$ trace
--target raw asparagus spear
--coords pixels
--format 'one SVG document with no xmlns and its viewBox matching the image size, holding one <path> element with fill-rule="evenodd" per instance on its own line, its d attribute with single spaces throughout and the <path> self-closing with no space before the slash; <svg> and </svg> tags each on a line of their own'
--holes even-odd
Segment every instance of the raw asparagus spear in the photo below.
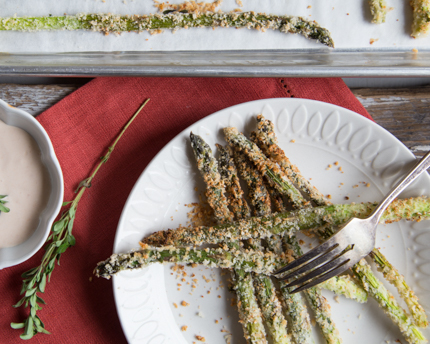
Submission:
<svg viewBox="0 0 430 344">
<path fill-rule="evenodd" d="M 0 30 L 34 31 L 39 30 L 88 30 L 102 32 L 106 34 L 113 33 L 134 31 L 138 32 L 165 29 L 176 30 L 182 28 L 205 27 L 232 27 L 264 30 L 269 29 L 275 30 L 285 33 L 296 33 L 331 47 L 335 46 L 328 30 L 321 27 L 314 21 L 309 21 L 301 17 L 268 15 L 263 13 L 248 12 L 238 13 L 233 12 L 229 13 L 208 12 L 202 13 L 189 13 L 173 12 L 168 14 L 132 15 L 98 14 L 79 14 L 75 16 L 41 17 L 0 18 Z"/>
<path fill-rule="evenodd" d="M 351 269 L 359 278 L 365 288 L 375 300 L 377 300 L 379 305 L 398 327 L 407 340 L 412 343 L 420 343 L 426 340 L 422 334 L 405 311 L 399 306 L 397 302 L 391 294 L 376 277 L 372 272 L 370 267 L 364 259 L 358 264 L 354 265 Z M 324 226 L 325 231 L 324 236 L 330 236 L 334 234 L 333 226 Z M 373 284 L 369 287 L 369 282 L 370 280 Z M 389 302 L 387 302 L 387 295 L 389 298 Z"/>
<path fill-rule="evenodd" d="M 290 339 L 286 328 L 287 322 L 282 312 L 282 307 L 277 295 L 275 287 L 270 277 L 257 274 L 253 276 L 255 291 L 261 306 L 261 310 L 268 332 L 274 343 L 285 344 L 290 344 Z M 232 178 L 237 179 L 237 172 L 234 163 L 226 150 L 221 150 L 224 155 L 224 159 L 219 162 L 223 170 L 230 170 L 231 173 L 224 173 L 230 180 L 226 181 L 225 184 L 234 185 L 238 190 L 234 193 L 243 195 L 243 192 L 240 187 L 239 180 L 231 180 Z M 261 245 L 258 245 L 257 239 L 251 247 L 254 249 L 262 249 Z M 270 208 L 270 199 L 269 201 L 269 210 Z M 242 196 L 243 203 L 245 201 Z"/>
<path fill-rule="evenodd" d="M 423 37 L 427 36 L 430 31 L 430 0 L 411 0 L 410 3 L 412 7 L 413 11 L 413 16 L 412 31 L 411 36 L 415 38 Z"/>
<path fill-rule="evenodd" d="M 369 0 L 370 9 L 372 16 L 372 23 L 378 24 L 383 23 L 385 22 L 388 9 L 387 7 L 386 0 Z"/>
<path fill-rule="evenodd" d="M 142 250 L 128 253 L 114 254 L 109 258 L 97 264 L 94 272 L 97 277 L 103 277 L 109 280 L 112 275 L 124 270 L 135 270 L 156 263 L 170 262 L 190 264 L 197 264 L 211 267 L 240 269 L 245 272 L 254 272 L 269 275 L 273 273 L 276 269 L 281 267 L 282 258 L 270 252 L 255 251 L 251 249 L 233 249 L 226 246 L 219 248 L 196 249 L 188 247 L 165 246 L 156 248 L 141 243 Z"/>
<path fill-rule="evenodd" d="M 216 218 L 219 223 L 227 222 L 232 220 L 233 216 L 228 208 L 227 200 L 225 194 L 224 181 L 218 171 L 218 164 L 216 160 L 213 156 L 209 146 L 200 136 L 191 134 L 190 135 L 191 144 L 198 168 L 206 184 L 206 194 L 208 201 L 214 212 Z M 251 273 L 238 269 L 232 270 L 232 280 L 235 282 L 234 287 L 239 302 L 237 302 L 239 314 L 245 337 L 249 343 L 267 343 L 265 329 L 262 320 L 262 314 L 257 302 Z M 229 246 L 238 248 L 237 242 L 231 242 Z"/>
<path fill-rule="evenodd" d="M 143 239 L 143 243 L 154 246 L 171 245 L 183 246 L 190 245 L 196 246 L 205 243 L 217 244 L 227 240 L 245 240 L 251 238 L 258 238 L 263 239 L 276 234 L 290 236 L 300 230 L 320 227 L 325 224 L 337 226 L 344 223 L 352 217 L 364 218 L 370 214 L 378 203 L 363 203 L 339 204 L 322 207 L 307 208 L 263 217 L 253 217 L 232 223 L 213 226 L 199 226 L 191 228 L 180 228 L 157 232 Z M 423 197 L 418 197 L 401 200 L 397 199 L 389 206 L 380 219 L 381 224 L 394 222 L 402 220 L 419 221 L 430 218 L 430 199 Z"/>
<path fill-rule="evenodd" d="M 235 160 L 242 178 L 246 183 L 248 187 L 251 203 L 254 207 L 254 212 L 256 215 L 263 216 L 271 213 L 271 205 L 269 189 L 264 184 L 263 178 L 252 166 L 251 162 L 247 161 L 246 156 L 241 152 L 235 150 L 234 153 Z M 295 342 L 303 344 L 312 343 L 310 322 L 308 312 L 299 293 L 293 297 L 285 287 L 286 283 L 281 282 L 280 285 L 283 298 L 291 320 L 291 324 L 292 336 Z M 282 247 L 281 238 L 274 234 L 267 242 L 270 250 L 282 256 L 283 252 Z M 283 209 L 282 200 L 276 192 L 276 189 L 271 192 L 277 201 L 275 204 L 279 210 Z M 261 245 L 258 247 L 252 246 L 253 249 L 261 249 Z M 253 240 L 255 243 L 257 240 Z"/>
</svg>

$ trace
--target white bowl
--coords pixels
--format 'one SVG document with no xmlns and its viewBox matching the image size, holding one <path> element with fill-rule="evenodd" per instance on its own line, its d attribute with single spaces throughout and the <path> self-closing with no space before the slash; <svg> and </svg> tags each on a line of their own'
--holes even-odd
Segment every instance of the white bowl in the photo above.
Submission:
<svg viewBox="0 0 430 344">
<path fill-rule="evenodd" d="M 24 242 L 17 246 L 5 248 L 0 248 L 0 269 L 16 265 L 21 263 L 33 256 L 42 246 L 45 242 L 49 234 L 52 224 L 60 210 L 63 200 L 64 189 L 62 172 L 49 137 L 45 130 L 33 116 L 22 110 L 12 107 L 0 99 L 0 120 L 9 125 L 21 128 L 30 134 L 35 140 L 40 148 L 42 159 L 49 173 L 51 185 L 51 191 L 47 205 L 43 212 L 40 214 L 38 226 L 32 235 Z"/>
</svg>

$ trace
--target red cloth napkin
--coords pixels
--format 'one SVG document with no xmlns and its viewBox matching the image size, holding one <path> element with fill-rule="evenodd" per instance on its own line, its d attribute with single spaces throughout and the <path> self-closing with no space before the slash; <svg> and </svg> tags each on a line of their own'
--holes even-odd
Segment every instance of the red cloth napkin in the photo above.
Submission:
<svg viewBox="0 0 430 344">
<path fill-rule="evenodd" d="M 341 79 L 333 78 L 286 79 L 274 78 L 97 78 L 82 87 L 36 118 L 47 131 L 52 141 L 64 174 L 65 190 L 65 200 L 72 200 L 74 192 L 80 181 L 87 177 L 119 131 L 146 98 L 152 99 L 124 135 L 109 160 L 98 173 L 91 188 L 87 190 L 78 207 L 73 233 L 76 238 L 76 246 L 67 250 L 61 258 L 61 265 L 55 268 L 43 297 L 47 304 L 38 313 L 51 335 L 38 334 L 29 342 L 36 343 L 126 343 L 115 308 L 111 282 L 103 279 L 92 278 L 92 272 L 97 262 L 105 259 L 112 253 L 113 243 L 118 221 L 124 204 L 134 184 L 146 166 L 158 151 L 180 132 L 196 121 L 223 108 L 256 99 L 290 97 L 314 99 L 342 106 L 372 119 Z M 18 343 L 21 331 L 10 329 L 9 322 L 22 322 L 27 310 L 11 308 L 20 299 L 21 273 L 39 264 L 44 251 L 43 249 L 28 261 L 17 266 L 0 271 L 0 334 L 0 343 Z"/>
</svg>

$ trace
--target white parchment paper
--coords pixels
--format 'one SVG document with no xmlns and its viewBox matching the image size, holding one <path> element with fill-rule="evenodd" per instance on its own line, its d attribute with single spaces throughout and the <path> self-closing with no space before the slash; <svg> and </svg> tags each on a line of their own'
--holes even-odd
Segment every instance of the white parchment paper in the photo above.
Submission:
<svg viewBox="0 0 430 344">
<path fill-rule="evenodd" d="M 324 46 L 299 35 L 286 34 L 274 31 L 260 32 L 255 30 L 228 28 L 194 28 L 189 30 L 182 29 L 173 34 L 168 30 L 161 34 L 151 35 L 147 32 L 139 33 L 126 33 L 105 36 L 101 33 L 78 31 L 56 31 L 22 32 L 0 31 L 0 52 L 7 53 L 76 52 L 101 51 L 161 51 L 194 50 L 232 50 L 285 49 L 289 50 L 302 49 L 320 49 Z M 410 37 L 412 16 L 412 11 L 407 0 L 388 0 L 389 5 L 393 7 L 387 16 L 386 23 L 377 25 L 370 22 L 371 18 L 367 0 L 242 0 L 243 4 L 242 11 L 251 11 L 282 15 L 297 15 L 316 21 L 322 26 L 330 30 L 335 43 L 335 49 L 350 50 L 389 50 L 410 51 L 414 49 L 421 51 L 430 49 L 430 38 L 414 39 Z M 39 16 L 87 13 L 145 14 L 158 12 L 152 0 L 0 0 L 0 17 L 17 16 Z M 235 0 L 224 0 L 219 9 L 223 11 L 230 11 L 239 7 Z M 170 0 L 170 3 L 178 3 L 183 1 Z"/>
</svg>

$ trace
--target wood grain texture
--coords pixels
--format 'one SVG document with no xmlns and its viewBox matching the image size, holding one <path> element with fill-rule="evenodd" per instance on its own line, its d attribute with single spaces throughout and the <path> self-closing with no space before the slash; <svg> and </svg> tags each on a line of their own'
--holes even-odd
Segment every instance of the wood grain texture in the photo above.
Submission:
<svg viewBox="0 0 430 344">
<path fill-rule="evenodd" d="M 362 88 L 352 89 L 352 91 L 378 124 L 385 128 L 395 136 L 418 156 L 430 149 L 430 117 L 429 113 L 430 97 L 430 86 L 425 87 L 376 89 L 372 88 Z M 22 109 L 36 116 L 50 107 L 82 85 L 83 84 L 55 85 L 26 85 L 0 84 L 0 98 L 7 102 L 11 105 Z"/>
<path fill-rule="evenodd" d="M 32 115 L 36 116 L 44 111 L 78 88 L 78 85 L 26 85 L 4 84 L 0 84 L 0 98 L 11 105 L 26 111 Z"/>
<path fill-rule="evenodd" d="M 384 89 L 371 89 L 367 88 L 357 89 L 352 89 L 352 91 L 374 119 L 377 123 L 394 135 L 418 156 L 422 155 L 430 149 L 430 86 L 424 87 Z"/>
</svg>

